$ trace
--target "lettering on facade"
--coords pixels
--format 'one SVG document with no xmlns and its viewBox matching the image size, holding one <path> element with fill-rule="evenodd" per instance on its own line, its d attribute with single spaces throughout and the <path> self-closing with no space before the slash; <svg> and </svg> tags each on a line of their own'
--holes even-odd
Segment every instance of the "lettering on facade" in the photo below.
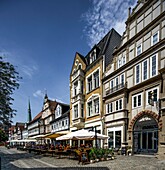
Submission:
<svg viewBox="0 0 165 170">
<path fill-rule="evenodd" d="M 148 121 L 150 121 L 152 119 L 148 117 L 144 117 L 140 119 L 139 122 Z"/>
</svg>

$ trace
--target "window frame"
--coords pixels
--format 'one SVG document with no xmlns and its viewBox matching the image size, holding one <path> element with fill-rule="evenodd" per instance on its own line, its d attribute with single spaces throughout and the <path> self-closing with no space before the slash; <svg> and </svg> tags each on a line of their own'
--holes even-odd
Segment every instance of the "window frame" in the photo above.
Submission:
<svg viewBox="0 0 165 170">
<path fill-rule="evenodd" d="M 157 90 L 157 101 L 154 101 L 154 103 L 158 101 L 159 97 L 159 87 L 158 86 L 153 88 L 152 88 L 148 90 L 146 90 L 146 106 L 150 105 L 148 101 L 149 101 L 149 92 L 154 92 L 152 91 Z"/>
<path fill-rule="evenodd" d="M 142 52 L 142 43 L 140 44 L 136 47 L 136 56 L 139 56 Z M 138 48 L 140 47 L 140 53 L 137 52 L 139 52 Z"/>
<path fill-rule="evenodd" d="M 149 77 L 149 70 L 148 72 L 149 66 L 149 60 L 147 59 L 143 61 L 142 64 L 142 81 L 144 81 L 148 79 Z M 144 63 L 147 62 L 147 66 L 146 64 L 147 68 L 146 71 L 147 69 L 147 75 L 146 73 L 147 77 L 148 78 L 144 79 Z"/>
<path fill-rule="evenodd" d="M 155 54 L 151 56 L 150 59 L 150 78 L 151 78 L 157 75 L 158 73 L 158 54 Z M 156 58 L 155 62 L 156 60 L 155 67 L 155 71 L 156 71 L 155 75 L 152 75 L 153 69 L 153 62 L 152 64 L 153 60 L 153 56 L 154 57 Z"/>
<path fill-rule="evenodd" d="M 159 41 L 159 31 L 158 31 L 154 33 L 151 38 L 151 46 L 152 46 L 158 43 Z M 154 37 L 157 33 L 157 40 L 158 41 L 154 42 Z"/>
<path fill-rule="evenodd" d="M 137 93 L 139 94 L 132 95 L 132 109 L 136 109 L 137 108 L 142 107 L 143 98 L 143 94 L 141 93 Z M 138 104 L 139 100 L 138 99 L 139 96 L 141 96 L 141 105 Z M 136 100 L 136 106 L 134 106 L 134 97 Z"/>
<path fill-rule="evenodd" d="M 141 83 L 141 64 L 137 64 L 135 67 L 135 84 L 137 84 Z M 137 82 L 137 66 L 139 66 L 139 82 Z"/>
</svg>

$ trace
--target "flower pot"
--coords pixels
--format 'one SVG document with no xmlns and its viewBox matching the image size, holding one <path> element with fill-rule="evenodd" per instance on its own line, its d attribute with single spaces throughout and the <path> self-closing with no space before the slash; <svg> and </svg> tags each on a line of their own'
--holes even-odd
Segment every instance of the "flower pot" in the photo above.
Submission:
<svg viewBox="0 0 165 170">
<path fill-rule="evenodd" d="M 104 161 L 106 159 L 102 158 L 101 157 L 101 161 Z"/>
<path fill-rule="evenodd" d="M 96 161 L 94 160 L 90 160 L 90 163 L 94 163 Z"/>
<path fill-rule="evenodd" d="M 99 162 L 99 159 L 95 159 L 96 162 Z"/>
</svg>

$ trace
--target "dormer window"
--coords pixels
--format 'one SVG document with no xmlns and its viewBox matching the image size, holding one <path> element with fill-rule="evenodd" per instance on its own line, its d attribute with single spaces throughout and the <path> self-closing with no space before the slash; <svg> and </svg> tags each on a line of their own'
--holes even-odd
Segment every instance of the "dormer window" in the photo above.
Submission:
<svg viewBox="0 0 165 170">
<path fill-rule="evenodd" d="M 94 50 L 90 53 L 90 64 L 94 61 L 96 60 L 96 49 Z"/>
<path fill-rule="evenodd" d="M 56 118 L 60 117 L 62 112 L 62 110 L 61 106 L 58 105 L 56 109 L 55 114 Z"/>
</svg>

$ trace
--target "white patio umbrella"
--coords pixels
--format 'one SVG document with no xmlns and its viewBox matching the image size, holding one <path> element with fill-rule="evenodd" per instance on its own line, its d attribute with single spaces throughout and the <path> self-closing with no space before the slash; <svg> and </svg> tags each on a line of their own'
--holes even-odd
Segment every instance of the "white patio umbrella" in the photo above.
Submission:
<svg viewBox="0 0 165 170">
<path fill-rule="evenodd" d="M 58 140 L 92 140 L 96 138 L 96 136 L 97 134 L 97 139 L 106 139 L 110 138 L 108 136 L 97 133 L 96 134 L 96 135 L 95 136 L 95 132 L 90 131 L 82 129 L 82 130 L 75 131 L 70 133 L 66 135 L 61 136 L 55 139 Z"/>
</svg>

